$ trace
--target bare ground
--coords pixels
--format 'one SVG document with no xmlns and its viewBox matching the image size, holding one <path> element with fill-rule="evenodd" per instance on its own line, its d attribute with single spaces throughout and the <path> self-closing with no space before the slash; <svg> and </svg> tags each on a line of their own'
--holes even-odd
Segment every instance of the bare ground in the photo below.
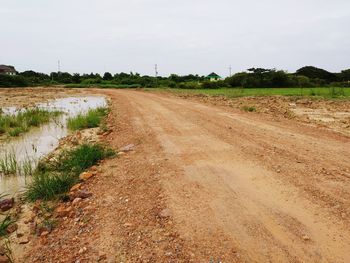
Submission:
<svg viewBox="0 0 350 263">
<path fill-rule="evenodd" d="M 246 113 L 234 108 L 213 105 L 191 100 L 186 100 L 172 96 L 127 90 L 97 90 L 111 98 L 112 112 L 109 117 L 109 125 L 114 131 L 103 138 L 116 148 L 132 143 L 136 145 L 134 150 L 115 159 L 105 161 L 100 167 L 99 175 L 83 186 L 93 193 L 92 197 L 74 206 L 73 212 L 69 217 L 62 219 L 57 228 L 49 236 L 35 237 L 30 241 L 31 246 L 22 262 L 207 262 L 212 259 L 216 261 L 229 262 L 350 262 L 350 235 L 349 231 L 350 201 L 350 137 L 325 128 L 301 122 L 295 119 L 280 118 L 276 119 L 260 113 Z"/>
</svg>

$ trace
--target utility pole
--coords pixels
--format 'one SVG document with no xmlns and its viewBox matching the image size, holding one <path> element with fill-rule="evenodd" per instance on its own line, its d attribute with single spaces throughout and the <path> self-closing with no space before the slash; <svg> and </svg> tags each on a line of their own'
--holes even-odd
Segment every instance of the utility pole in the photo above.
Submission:
<svg viewBox="0 0 350 263">
<path fill-rule="evenodd" d="M 60 65 L 60 60 L 58 60 L 58 75 L 59 75 L 61 70 Z"/>
<path fill-rule="evenodd" d="M 230 64 L 229 69 L 229 75 L 231 78 L 232 74 L 232 66 Z"/>
<path fill-rule="evenodd" d="M 154 68 L 155 70 L 156 85 L 157 88 L 158 86 L 158 66 L 156 63 Z"/>
</svg>

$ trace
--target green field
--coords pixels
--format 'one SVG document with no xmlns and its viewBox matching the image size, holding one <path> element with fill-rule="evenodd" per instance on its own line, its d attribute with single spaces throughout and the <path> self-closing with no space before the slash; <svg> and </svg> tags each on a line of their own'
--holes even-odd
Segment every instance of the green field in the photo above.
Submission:
<svg viewBox="0 0 350 263">
<path fill-rule="evenodd" d="M 166 91 L 179 94 L 202 94 L 214 96 L 239 97 L 250 96 L 271 96 L 275 95 L 290 96 L 300 96 L 328 98 L 350 98 L 350 88 L 336 88 L 321 87 L 317 88 L 254 88 L 248 89 L 231 88 L 209 89 L 188 89 L 166 88 L 147 88 L 144 90 L 153 91 Z"/>
</svg>

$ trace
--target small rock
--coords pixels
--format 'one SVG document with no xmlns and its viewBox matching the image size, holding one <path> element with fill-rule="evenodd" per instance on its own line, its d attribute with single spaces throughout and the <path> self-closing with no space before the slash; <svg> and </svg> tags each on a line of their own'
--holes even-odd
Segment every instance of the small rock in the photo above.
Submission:
<svg viewBox="0 0 350 263">
<path fill-rule="evenodd" d="M 92 193 L 91 193 L 86 190 L 80 190 L 76 192 L 75 197 L 75 198 L 79 198 L 83 199 L 88 198 L 92 196 Z"/>
<path fill-rule="evenodd" d="M 64 206 L 60 206 L 56 209 L 56 213 L 58 217 L 67 217 L 72 210 L 72 207 L 70 206 L 66 208 Z"/>
<path fill-rule="evenodd" d="M 70 189 L 70 192 L 75 192 L 73 191 L 79 190 L 82 184 L 80 183 L 76 184 Z"/>
<path fill-rule="evenodd" d="M 133 150 L 135 146 L 134 144 L 131 144 L 127 145 L 119 149 L 119 152 L 128 152 Z"/>
<path fill-rule="evenodd" d="M 78 203 L 83 199 L 78 197 L 74 199 L 72 203 L 74 205 L 78 204 Z"/>
<path fill-rule="evenodd" d="M 9 199 L 4 199 L 0 201 L 0 209 L 3 213 L 4 212 L 12 208 L 14 204 L 14 198 L 7 198 Z"/>
<path fill-rule="evenodd" d="M 94 174 L 90 172 L 84 172 L 82 173 L 81 173 L 79 177 L 81 179 L 79 180 L 84 180 L 84 181 L 89 179 L 94 176 Z"/>
<path fill-rule="evenodd" d="M 172 213 L 170 209 L 166 208 L 167 209 L 163 209 L 159 214 L 160 217 L 163 218 L 167 218 L 172 216 Z"/>
<path fill-rule="evenodd" d="M 124 227 L 130 227 L 134 224 L 130 223 L 126 223 L 125 222 Z"/>
<path fill-rule="evenodd" d="M 18 229 L 18 225 L 16 223 L 14 224 L 10 224 L 12 225 L 8 226 L 6 230 L 8 234 L 10 234 L 14 232 Z"/>
<path fill-rule="evenodd" d="M 302 237 L 304 241 L 309 241 L 310 239 L 311 238 L 307 235 L 303 235 Z"/>
<path fill-rule="evenodd" d="M 43 237 L 47 236 L 48 234 L 49 236 L 49 232 L 47 231 L 43 231 L 45 232 L 42 232 L 40 236 Z"/>
<path fill-rule="evenodd" d="M 87 252 L 87 248 L 85 247 L 84 247 L 80 249 L 78 253 L 81 254 L 85 252 L 86 250 Z"/>
</svg>

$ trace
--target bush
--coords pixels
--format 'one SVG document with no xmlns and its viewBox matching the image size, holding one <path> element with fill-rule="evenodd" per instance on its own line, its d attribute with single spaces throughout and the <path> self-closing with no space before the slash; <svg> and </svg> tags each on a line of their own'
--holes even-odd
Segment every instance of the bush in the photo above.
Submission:
<svg viewBox="0 0 350 263">
<path fill-rule="evenodd" d="M 198 82 L 183 82 L 178 84 L 178 88 L 183 89 L 196 89 L 200 88 L 200 84 L 199 86 Z"/>
<path fill-rule="evenodd" d="M 22 76 L 17 75 L 15 76 L 0 74 L 0 87 L 25 87 L 29 86 L 29 84 L 27 80 Z"/>
<path fill-rule="evenodd" d="M 216 89 L 224 87 L 227 87 L 226 83 L 223 81 L 205 81 L 203 82 L 202 82 L 201 86 L 203 87 L 201 88 L 208 89 Z"/>
</svg>

